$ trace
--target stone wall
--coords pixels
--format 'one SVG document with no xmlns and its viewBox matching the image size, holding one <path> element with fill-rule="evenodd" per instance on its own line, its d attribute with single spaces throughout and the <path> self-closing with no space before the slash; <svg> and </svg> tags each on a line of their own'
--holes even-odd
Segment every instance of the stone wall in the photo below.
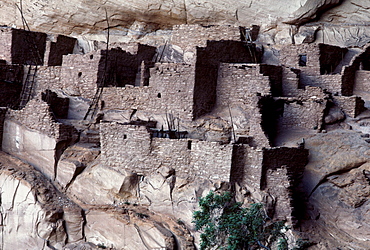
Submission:
<svg viewBox="0 0 370 250">
<path fill-rule="evenodd" d="M 127 125 L 116 123 L 101 123 L 100 127 L 101 145 L 101 163 L 118 171 L 126 173 L 131 172 L 146 175 L 163 166 L 174 169 L 177 176 L 184 178 L 204 178 L 214 180 L 229 181 L 231 164 L 232 150 L 232 145 L 220 145 L 219 143 L 203 141 L 183 139 L 172 139 L 151 137 L 151 134 L 145 126 Z"/>
<path fill-rule="evenodd" d="M 219 41 L 224 40 L 228 40 L 241 41 L 241 36 L 239 27 L 235 26 L 207 26 L 207 27 L 199 25 L 178 25 L 173 27 L 172 37 L 171 44 L 179 47 L 183 50 L 184 58 L 184 62 L 194 65 L 196 61 L 196 47 L 207 47 L 207 40 Z"/>
<path fill-rule="evenodd" d="M 362 112 L 366 110 L 366 108 L 364 106 L 365 103 L 364 102 L 359 96 L 349 96 L 351 97 L 345 96 L 335 96 L 334 98 L 334 102 L 349 116 L 354 118 L 360 114 Z"/>
<path fill-rule="evenodd" d="M 117 87 L 110 87 L 104 88 L 102 99 L 104 101 L 106 109 L 133 110 L 143 111 L 154 114 L 170 114 L 183 120 L 191 121 L 193 118 L 193 100 L 194 78 L 194 67 L 185 64 L 167 63 L 157 63 L 150 71 L 150 81 L 149 86 L 139 87 L 127 86 L 123 88 Z"/>
<path fill-rule="evenodd" d="M 300 74 L 300 87 L 307 86 L 314 86 L 321 87 L 333 93 L 342 94 L 342 81 L 341 70 L 336 69 L 337 66 L 343 58 L 346 50 L 338 47 L 321 44 L 317 45 L 309 44 L 301 44 L 299 45 L 284 46 L 280 51 L 280 61 L 283 66 L 299 70 Z M 291 77 L 289 79 L 293 80 L 295 76 L 290 73 Z"/>
<path fill-rule="evenodd" d="M 358 70 L 357 72 L 356 70 L 355 81 L 354 90 L 357 91 L 359 91 L 370 92 L 370 70 Z"/>
<path fill-rule="evenodd" d="M 238 115 L 237 113 L 238 119 L 244 120 L 243 124 L 235 124 L 234 128 L 236 135 L 246 135 L 253 136 L 258 146 L 270 146 L 269 142 L 261 126 L 262 120 L 262 111 L 261 109 L 264 105 L 261 100 L 260 96 L 266 96 L 271 94 L 271 83 L 269 77 L 260 74 L 260 65 L 256 64 L 220 64 L 219 73 L 219 77 L 217 83 L 217 97 L 216 106 L 218 110 L 228 110 L 228 108 L 235 110 L 243 110 Z M 228 114 L 223 119 L 230 120 L 229 114 L 224 112 L 224 114 Z"/>
<path fill-rule="evenodd" d="M 9 63 L 11 63 L 11 57 L 12 37 L 12 29 L 10 28 L 0 28 L 0 45 L 1 43 L 0 50 L 0 59 L 7 61 Z"/>
<path fill-rule="evenodd" d="M 4 129 L 4 125 L 5 117 L 7 112 L 7 108 L 3 107 L 0 107 L 0 144 L 1 142 L 0 147 L 1 150 L 2 144 L 3 135 Z"/>
<path fill-rule="evenodd" d="M 280 121 L 280 125 L 283 130 L 292 128 L 297 127 L 309 129 L 320 129 L 322 128 L 324 113 L 326 106 L 327 101 L 316 97 L 312 97 L 314 98 L 308 100 L 290 99 L 284 99 L 284 107 L 283 116 Z"/>
<path fill-rule="evenodd" d="M 260 189 L 262 174 L 262 170 L 263 150 L 253 147 L 252 147 L 247 144 L 234 144 L 233 149 L 232 164 L 230 176 L 230 182 L 234 183 L 238 183 L 242 185 L 251 187 L 254 189 L 258 190 Z"/>
<path fill-rule="evenodd" d="M 97 87 L 98 73 L 98 69 L 101 56 L 99 52 L 94 52 L 83 55 L 72 54 L 63 56 L 63 66 L 43 66 L 39 67 L 36 77 L 36 86 L 37 84 L 36 92 L 39 94 L 48 89 L 60 89 L 72 96 L 79 96 L 90 99 L 94 97 Z"/>
<path fill-rule="evenodd" d="M 34 130 L 46 135 L 59 141 L 67 140 L 72 138 L 74 131 L 73 127 L 63 124 L 59 123 L 54 120 L 53 116 L 50 111 L 49 105 L 45 102 L 37 99 L 33 99 L 21 110 L 9 110 L 6 116 L 6 120 L 11 120 L 15 122 L 32 130 Z"/>
<path fill-rule="evenodd" d="M 74 50 L 75 45 L 78 39 L 61 35 L 58 35 L 56 42 L 51 42 L 50 45 L 49 51 L 46 53 L 50 54 L 48 55 L 47 64 L 49 66 L 58 66 L 62 65 L 63 58 L 63 54 L 64 55 L 72 54 Z"/>
<path fill-rule="evenodd" d="M 46 48 L 46 42 L 47 34 L 39 32 L 34 32 L 18 29 L 12 29 L 12 35 L 11 60 L 12 64 L 38 65 L 43 65 L 44 61 L 44 56 Z"/>
</svg>

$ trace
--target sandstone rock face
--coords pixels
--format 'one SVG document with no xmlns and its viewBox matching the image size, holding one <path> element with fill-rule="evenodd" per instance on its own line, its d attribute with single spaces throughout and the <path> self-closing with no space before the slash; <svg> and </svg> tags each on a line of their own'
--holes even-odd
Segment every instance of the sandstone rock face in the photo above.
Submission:
<svg viewBox="0 0 370 250">
<path fill-rule="evenodd" d="M 66 242 L 76 242 L 83 239 L 83 230 L 82 226 L 84 221 L 81 208 L 69 200 L 52 186 L 43 175 L 32 167 L 4 153 L 0 153 L 0 160 L 1 164 L 0 175 L 1 197 L 1 206 L 0 208 L 2 221 L 1 222 L 2 231 L 1 238 L 1 249 L 42 249 L 48 247 L 52 247 L 56 249 L 62 249 Z"/>
<path fill-rule="evenodd" d="M 80 42 L 87 38 L 105 41 L 107 23 L 106 22 L 106 12 L 109 19 L 109 24 L 111 28 L 111 41 L 131 41 L 139 39 L 148 43 L 163 44 L 169 38 L 165 31 L 153 32 L 159 29 L 167 29 L 176 24 L 193 24 L 197 23 L 206 25 L 219 24 L 239 25 L 248 27 L 253 24 L 261 26 L 261 36 L 266 35 L 262 40 L 268 43 L 283 43 L 287 40 L 291 44 L 292 38 L 298 31 L 293 27 L 294 32 L 290 32 L 291 25 L 299 25 L 307 24 L 320 18 L 318 24 L 321 28 L 317 35 L 317 41 L 344 46 L 362 46 L 370 40 L 368 27 L 369 19 L 368 11 L 369 7 L 368 1 L 362 0 L 319 0 L 311 1 L 305 0 L 283 1 L 263 0 L 257 1 L 253 0 L 241 1 L 234 0 L 226 2 L 220 1 L 191 0 L 179 1 L 160 0 L 152 1 L 139 0 L 123 1 L 102 1 L 98 0 L 86 2 L 46 0 L 40 1 L 22 1 L 23 13 L 32 30 L 73 35 L 80 37 Z M 6 0 L 1 3 L 0 16 L 2 16 L 0 24 L 15 27 L 23 27 L 20 12 L 14 2 Z M 305 41 L 312 41 L 312 33 L 310 38 Z M 303 39 L 296 37 L 297 42 Z M 88 45 L 83 42 L 81 46 Z M 307 31 L 300 31 L 301 34 Z"/>
<path fill-rule="evenodd" d="M 348 247 L 356 249 L 367 249 L 369 245 L 369 236 L 368 219 L 366 215 L 370 205 L 369 200 L 369 175 L 370 147 L 365 137 L 361 137 L 361 133 L 350 131 L 340 130 L 317 135 L 306 140 L 306 146 L 310 151 L 310 161 L 306 168 L 303 179 L 303 185 L 307 193 L 309 194 L 307 212 L 307 220 L 301 225 L 306 231 L 311 233 L 311 241 L 322 242 L 313 249 L 329 249 L 335 247 L 343 248 Z"/>
</svg>

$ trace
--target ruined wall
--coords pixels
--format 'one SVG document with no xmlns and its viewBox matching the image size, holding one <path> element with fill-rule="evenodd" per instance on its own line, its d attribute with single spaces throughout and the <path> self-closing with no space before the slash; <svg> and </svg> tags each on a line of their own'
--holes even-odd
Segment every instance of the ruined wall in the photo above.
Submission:
<svg viewBox="0 0 370 250">
<path fill-rule="evenodd" d="M 9 110 L 6 116 L 6 120 L 11 120 L 24 126 L 32 130 L 38 131 L 46 135 L 59 141 L 66 140 L 70 139 L 74 133 L 74 129 L 71 126 L 59 123 L 54 120 L 53 116 L 50 111 L 49 106 L 46 102 L 37 99 L 33 99 L 21 110 Z"/>
<path fill-rule="evenodd" d="M 368 70 L 358 70 L 357 72 L 356 70 L 355 80 L 354 91 L 360 91 L 369 92 L 370 90 L 370 71 Z"/>
<path fill-rule="evenodd" d="M 283 116 L 280 120 L 280 125 L 282 129 L 290 129 L 295 127 L 299 127 L 309 129 L 321 129 L 323 121 L 324 111 L 326 107 L 326 101 L 319 98 L 314 98 L 311 100 L 307 100 L 285 99 L 284 106 Z"/>
<path fill-rule="evenodd" d="M 11 28 L 1 28 L 0 31 L 0 45 L 1 43 L 0 50 L 0 59 L 5 60 L 9 63 L 11 63 L 11 55 L 12 37 L 12 32 Z"/>
<path fill-rule="evenodd" d="M 184 178 L 205 178 L 213 180 L 229 181 L 230 170 L 231 166 L 232 149 L 232 145 L 220 145 L 219 143 L 185 139 L 151 138 L 150 133 L 145 126 L 125 125 L 117 123 L 101 123 L 100 127 L 101 149 L 101 163 L 123 173 L 128 172 L 134 172 L 145 175 L 153 171 L 161 166 L 165 166 L 174 169 L 177 176 Z"/>
<path fill-rule="evenodd" d="M 349 96 L 351 97 L 343 96 L 335 96 L 334 98 L 334 102 L 349 116 L 354 118 L 366 109 L 364 106 L 365 103 L 364 102 L 359 96 Z"/>
<path fill-rule="evenodd" d="M 207 47 L 207 40 L 219 41 L 224 40 L 228 40 L 241 41 L 241 36 L 239 27 L 235 26 L 208 26 L 208 27 L 197 25 L 177 25 L 173 27 L 171 44 L 179 47 L 183 50 L 184 60 L 187 63 L 194 65 L 197 57 L 196 52 L 196 47 Z"/>
<path fill-rule="evenodd" d="M 262 115 L 260 107 L 264 104 L 259 105 L 260 97 L 261 96 L 271 95 L 271 84 L 268 76 L 263 76 L 260 72 L 260 66 L 256 64 L 220 64 L 219 73 L 219 77 L 217 83 L 217 98 L 216 107 L 221 110 L 228 110 L 229 107 L 234 110 L 243 110 L 238 115 L 238 119 L 242 119 L 246 122 L 242 124 L 236 124 L 235 129 L 236 134 L 253 136 L 258 146 L 269 146 L 269 142 L 261 126 L 262 120 Z M 231 118 L 228 117 L 222 117 L 227 120 Z"/>
<path fill-rule="evenodd" d="M 46 42 L 47 34 L 39 32 L 34 32 L 18 29 L 12 29 L 12 38 L 11 45 L 12 43 L 11 52 L 11 59 L 12 64 L 40 65 L 43 65 L 44 61 L 44 56 L 46 48 Z"/>
<path fill-rule="evenodd" d="M 51 42 L 49 50 L 47 53 L 49 54 L 48 56 L 47 65 L 50 66 L 58 66 L 62 65 L 63 58 L 63 54 L 64 55 L 72 54 L 77 40 L 76 38 L 69 37 L 61 35 L 58 35 L 56 42 Z"/>
<path fill-rule="evenodd" d="M 238 183 L 241 185 L 252 187 L 253 189 L 260 190 L 260 184 L 262 176 L 262 163 L 263 157 L 262 150 L 250 146 L 246 144 L 233 144 L 232 160 L 232 164 L 230 176 L 230 182 L 234 183 Z"/>
<path fill-rule="evenodd" d="M 183 120 L 191 121 L 193 118 L 193 99 L 194 77 L 194 67 L 185 64 L 165 63 L 157 63 L 150 71 L 150 86 L 139 87 L 127 86 L 123 88 L 110 87 L 104 88 L 102 99 L 105 103 L 105 109 L 131 110 L 135 109 L 139 111 L 143 111 L 154 114 L 170 114 Z"/>
</svg>

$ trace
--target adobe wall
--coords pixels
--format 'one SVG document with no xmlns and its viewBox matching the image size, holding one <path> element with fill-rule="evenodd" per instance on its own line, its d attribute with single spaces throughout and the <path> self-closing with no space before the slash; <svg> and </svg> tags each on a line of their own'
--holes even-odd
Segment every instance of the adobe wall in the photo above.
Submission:
<svg viewBox="0 0 370 250">
<path fill-rule="evenodd" d="M 0 50 L 0 59 L 5 60 L 9 63 L 11 63 L 11 55 L 12 37 L 12 29 L 10 28 L 0 28 L 0 45 L 1 43 Z"/>
<path fill-rule="evenodd" d="M 174 169 L 177 176 L 184 178 L 205 178 L 213 180 L 229 181 L 230 170 L 231 166 L 232 149 L 232 145 L 220 145 L 219 143 L 185 139 L 151 138 L 150 132 L 144 126 L 128 125 L 103 122 L 100 126 L 101 150 L 101 163 L 125 174 L 128 172 L 134 172 L 145 175 L 154 171 L 161 166 L 166 166 Z"/>
</svg>

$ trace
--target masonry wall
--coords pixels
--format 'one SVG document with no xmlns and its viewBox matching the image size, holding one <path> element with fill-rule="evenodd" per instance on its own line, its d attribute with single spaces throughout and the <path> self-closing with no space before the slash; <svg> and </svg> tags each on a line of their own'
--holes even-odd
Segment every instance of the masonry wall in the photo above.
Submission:
<svg viewBox="0 0 370 250">
<path fill-rule="evenodd" d="M 370 70 L 357 70 L 355 76 L 355 80 L 354 91 L 357 91 L 370 92 Z"/>
<path fill-rule="evenodd" d="M 44 56 L 46 48 L 46 42 L 47 34 L 39 32 L 34 32 L 18 29 L 12 29 L 12 37 L 11 58 L 12 64 L 40 65 L 43 65 Z"/>
<path fill-rule="evenodd" d="M 56 42 L 51 42 L 50 47 L 50 49 L 48 59 L 48 63 L 47 61 L 48 66 L 58 66 L 62 65 L 63 58 L 63 54 L 64 55 L 72 54 L 77 40 L 76 38 L 68 37 L 69 36 L 58 35 Z"/>
<path fill-rule="evenodd" d="M 360 114 L 362 112 L 366 110 L 366 108 L 364 106 L 365 102 L 358 96 L 349 96 L 351 97 L 345 96 L 335 96 L 334 98 L 334 102 L 349 116 L 354 118 Z"/>
<path fill-rule="evenodd" d="M 230 176 L 230 183 L 238 183 L 245 186 L 251 187 L 256 190 L 260 190 L 260 184 L 262 176 L 262 167 L 263 154 L 262 150 L 252 147 L 247 144 L 233 144 L 232 160 L 232 164 Z"/>
<path fill-rule="evenodd" d="M 269 77 L 260 74 L 260 66 L 256 64 L 220 64 L 219 73 L 219 77 L 217 83 L 217 97 L 216 108 L 221 109 L 228 110 L 228 108 L 239 110 L 243 110 L 244 118 L 247 122 L 241 127 L 239 126 L 235 128 L 235 133 L 238 135 L 249 135 L 254 137 L 258 146 L 269 146 L 269 142 L 261 126 L 262 120 L 261 106 L 264 104 L 259 105 L 260 100 L 260 96 L 271 95 L 271 89 Z M 228 117 L 222 117 L 227 120 L 231 118 Z"/>
<path fill-rule="evenodd" d="M 165 63 L 157 63 L 150 71 L 151 77 L 149 86 L 139 87 L 127 86 L 123 88 L 110 87 L 104 88 L 102 99 L 104 101 L 106 109 L 131 110 L 135 109 L 139 111 L 143 111 L 154 114 L 170 114 L 183 120 L 191 121 L 193 118 L 193 100 L 194 78 L 194 67 L 185 64 Z"/>
<path fill-rule="evenodd" d="M 3 107 L 0 107 L 0 149 L 2 149 L 2 143 L 4 128 L 4 123 L 7 111 L 7 108 Z"/>
<path fill-rule="evenodd" d="M 60 89 L 73 96 L 80 96 L 86 98 L 93 98 L 97 89 L 98 71 L 99 63 L 101 56 L 99 52 L 94 52 L 83 55 L 72 54 L 63 56 L 63 66 L 43 66 L 39 67 L 36 77 L 36 82 L 37 86 L 36 91 L 39 94 L 47 89 Z"/>
<path fill-rule="evenodd" d="M 21 110 L 9 110 L 6 116 L 6 120 L 11 120 L 24 126 L 32 130 L 35 130 L 59 141 L 66 140 L 72 138 L 74 131 L 73 127 L 68 125 L 62 124 L 55 121 L 50 111 L 49 106 L 46 102 L 37 99 L 33 99 Z"/>
<path fill-rule="evenodd" d="M 0 45 L 1 43 L 0 50 L 0 59 L 5 60 L 9 63 L 11 63 L 11 55 L 12 37 L 12 32 L 11 28 L 0 28 Z"/>
<path fill-rule="evenodd" d="M 174 169 L 177 176 L 184 178 L 205 178 L 213 180 L 225 181 L 229 181 L 231 164 L 232 150 L 232 145 L 220 145 L 219 143 L 203 141 L 183 139 L 152 138 L 145 126 L 127 125 L 116 123 L 101 123 L 100 127 L 101 145 L 101 163 L 123 173 L 134 172 L 145 175 L 153 171 L 161 166 L 166 166 Z"/>
<path fill-rule="evenodd" d="M 284 106 L 283 116 L 280 121 L 281 121 L 281 129 L 290 129 L 295 127 L 299 127 L 309 129 L 321 129 L 322 127 L 324 113 L 326 106 L 326 100 L 319 99 L 315 100 L 309 100 L 305 101 L 293 100 L 286 100 Z"/>
<path fill-rule="evenodd" d="M 240 41 L 241 37 L 239 27 L 235 26 L 210 26 L 206 27 L 199 25 L 178 25 L 173 27 L 171 43 L 173 45 L 179 46 L 183 50 L 185 63 L 186 62 L 194 65 L 196 60 L 196 47 L 207 47 L 207 40 L 219 41 L 223 40 L 227 40 Z"/>
</svg>

